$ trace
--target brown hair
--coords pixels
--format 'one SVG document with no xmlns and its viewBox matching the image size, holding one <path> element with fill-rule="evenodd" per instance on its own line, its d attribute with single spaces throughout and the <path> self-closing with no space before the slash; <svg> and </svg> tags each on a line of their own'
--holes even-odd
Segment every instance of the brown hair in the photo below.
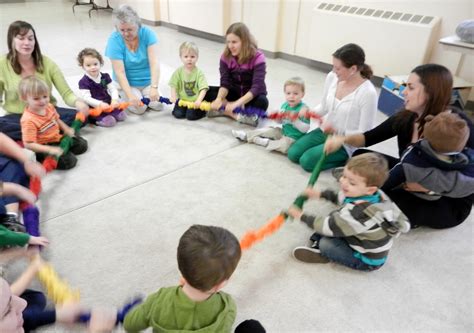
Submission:
<svg viewBox="0 0 474 333">
<path fill-rule="evenodd" d="M 418 128 L 419 137 L 423 133 L 423 129 L 428 115 L 437 115 L 446 110 L 450 103 L 453 85 L 453 78 L 451 72 L 444 66 L 436 64 L 426 64 L 415 67 L 411 72 L 418 75 L 421 83 L 424 87 L 424 90 L 428 96 L 424 111 L 418 118 L 417 121 L 419 124 Z"/>
<path fill-rule="evenodd" d="M 252 59 L 255 55 L 257 51 L 257 44 L 254 38 L 245 24 L 241 22 L 237 22 L 230 25 L 226 32 L 226 36 L 233 34 L 240 38 L 241 42 L 241 48 L 240 52 L 238 56 L 238 63 L 241 64 L 245 63 Z M 231 58 L 232 56 L 230 50 L 226 45 L 224 52 L 224 58 Z"/>
<path fill-rule="evenodd" d="M 351 43 L 343 46 L 336 50 L 332 55 L 334 57 L 340 60 L 346 68 L 351 68 L 354 64 L 360 72 L 361 76 L 367 79 L 371 78 L 373 74 L 371 67 L 365 63 L 365 54 L 363 50 L 360 46 L 356 44 Z"/>
<path fill-rule="evenodd" d="M 178 266 L 182 275 L 191 286 L 201 291 L 208 291 L 220 283 L 230 278 L 236 268 L 241 256 L 241 250 L 239 242 L 233 234 L 224 228 L 212 226 L 197 225 L 193 225 L 181 236 L 177 251 Z"/>
<path fill-rule="evenodd" d="M 83 65 L 84 61 L 84 57 L 89 56 L 95 58 L 99 60 L 101 66 L 103 66 L 104 63 L 103 58 L 99 52 L 95 49 L 91 48 L 86 48 L 79 52 L 79 53 L 77 57 L 78 64 L 81 68 Z"/>
<path fill-rule="evenodd" d="M 21 74 L 22 68 L 20 64 L 18 59 L 17 52 L 14 45 L 14 39 L 17 35 L 24 36 L 31 30 L 33 34 L 35 42 L 34 49 L 32 55 L 33 61 L 37 72 L 42 73 L 44 68 L 43 63 L 43 59 L 40 48 L 36 33 L 32 25 L 24 21 L 16 21 L 11 23 L 8 29 L 7 37 L 7 41 L 8 49 L 7 57 L 13 69 L 16 74 Z"/>
<path fill-rule="evenodd" d="M 442 112 L 436 116 L 428 115 L 425 119 L 426 121 L 423 135 L 430 145 L 436 152 L 441 153 L 459 152 L 463 150 L 466 145 L 470 132 L 467 122 L 458 115 L 450 112 Z"/>
<path fill-rule="evenodd" d="M 385 182 L 388 177 L 389 172 L 388 167 L 388 161 L 379 154 L 375 153 L 364 153 L 350 158 L 346 165 L 347 168 L 352 172 L 362 177 L 366 180 L 366 186 L 372 186 L 381 187 Z"/>
<path fill-rule="evenodd" d="M 19 89 L 18 87 L 20 98 L 25 101 L 29 95 L 34 97 L 42 95 L 50 95 L 50 90 L 47 84 L 42 80 L 33 75 L 23 78 L 19 83 Z"/>
</svg>

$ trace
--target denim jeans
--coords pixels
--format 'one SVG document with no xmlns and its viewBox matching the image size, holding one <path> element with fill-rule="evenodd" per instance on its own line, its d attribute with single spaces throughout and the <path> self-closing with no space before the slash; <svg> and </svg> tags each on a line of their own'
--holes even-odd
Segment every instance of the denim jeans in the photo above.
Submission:
<svg viewBox="0 0 474 333">
<path fill-rule="evenodd" d="M 354 251 L 348 244 L 345 240 L 341 238 L 326 237 L 315 233 L 311 238 L 311 240 L 319 240 L 319 248 L 323 256 L 327 258 L 331 261 L 338 263 L 356 270 L 369 271 L 376 270 L 382 266 L 375 266 L 369 265 L 363 262 L 359 259 L 354 256 Z"/>
</svg>

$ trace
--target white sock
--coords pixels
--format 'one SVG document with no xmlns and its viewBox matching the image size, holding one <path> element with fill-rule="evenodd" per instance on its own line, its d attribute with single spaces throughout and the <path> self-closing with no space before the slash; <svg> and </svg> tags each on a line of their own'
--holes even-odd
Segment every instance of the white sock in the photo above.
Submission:
<svg viewBox="0 0 474 333">
<path fill-rule="evenodd" d="M 254 143 L 258 145 L 266 147 L 268 144 L 270 140 L 267 138 L 257 137 L 256 136 L 253 140 Z"/>
<path fill-rule="evenodd" d="M 241 130 L 232 130 L 232 135 L 236 138 L 240 140 L 245 141 L 247 140 L 247 136 L 245 131 Z"/>
</svg>

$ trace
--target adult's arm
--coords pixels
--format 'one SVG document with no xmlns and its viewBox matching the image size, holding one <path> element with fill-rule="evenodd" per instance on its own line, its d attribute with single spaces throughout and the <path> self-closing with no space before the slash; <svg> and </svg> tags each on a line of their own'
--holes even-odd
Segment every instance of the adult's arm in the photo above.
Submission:
<svg viewBox="0 0 474 333">
<path fill-rule="evenodd" d="M 5 135 L 6 134 L 0 133 L 0 153 L 1 153 L 24 164 L 28 161 L 28 158 L 24 151 L 10 138 Z"/>
<path fill-rule="evenodd" d="M 74 93 L 69 86 L 62 73 L 60 69 L 55 62 L 49 59 L 45 58 L 45 62 L 47 67 L 46 69 L 49 73 L 49 78 L 56 89 L 66 104 L 72 107 L 76 106 L 77 97 Z"/>
<path fill-rule="evenodd" d="M 156 43 L 151 45 L 147 47 L 147 52 L 150 68 L 151 79 L 150 90 L 150 98 L 152 101 L 156 101 L 160 98 L 158 88 L 160 72 L 160 67 L 158 59 L 158 48 Z"/>
</svg>

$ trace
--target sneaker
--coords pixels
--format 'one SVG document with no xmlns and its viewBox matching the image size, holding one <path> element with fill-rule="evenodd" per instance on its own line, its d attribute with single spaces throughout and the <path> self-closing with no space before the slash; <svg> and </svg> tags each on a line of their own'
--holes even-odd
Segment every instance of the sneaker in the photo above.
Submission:
<svg viewBox="0 0 474 333">
<path fill-rule="evenodd" d="M 241 130 L 232 130 L 232 135 L 236 138 L 241 141 L 247 141 L 247 135 L 245 131 Z"/>
<path fill-rule="evenodd" d="M 105 127 L 111 127 L 115 126 L 116 122 L 116 120 L 113 116 L 109 115 L 106 116 L 100 120 L 96 122 L 97 127 L 98 126 Z"/>
<path fill-rule="evenodd" d="M 240 114 L 238 114 L 237 119 L 238 122 L 244 124 L 245 124 L 256 127 L 258 124 L 258 117 L 257 115 L 251 116 L 247 116 Z"/>
<path fill-rule="evenodd" d="M 2 215 L 0 218 L 0 224 L 1 224 L 8 229 L 15 232 L 26 232 L 24 225 L 20 223 L 17 216 L 13 214 L 7 214 L 9 213 Z"/>
<path fill-rule="evenodd" d="M 310 263 L 328 263 L 329 261 L 327 258 L 321 255 L 319 248 L 314 248 L 310 247 L 300 246 L 301 247 L 296 247 L 293 251 L 293 257 L 298 260 L 303 262 Z"/>
<path fill-rule="evenodd" d="M 333 169 L 332 170 L 331 172 L 333 177 L 338 181 L 339 181 L 339 180 L 342 176 L 343 175 L 344 167 L 337 167 Z"/>
<path fill-rule="evenodd" d="M 224 111 L 219 111 L 211 110 L 207 112 L 207 117 L 209 118 L 220 117 L 225 116 L 224 113 Z"/>
<path fill-rule="evenodd" d="M 257 146 L 258 145 L 265 147 L 268 146 L 270 139 L 266 138 L 259 137 L 255 137 L 253 140 L 253 144 L 254 142 Z"/>
</svg>

